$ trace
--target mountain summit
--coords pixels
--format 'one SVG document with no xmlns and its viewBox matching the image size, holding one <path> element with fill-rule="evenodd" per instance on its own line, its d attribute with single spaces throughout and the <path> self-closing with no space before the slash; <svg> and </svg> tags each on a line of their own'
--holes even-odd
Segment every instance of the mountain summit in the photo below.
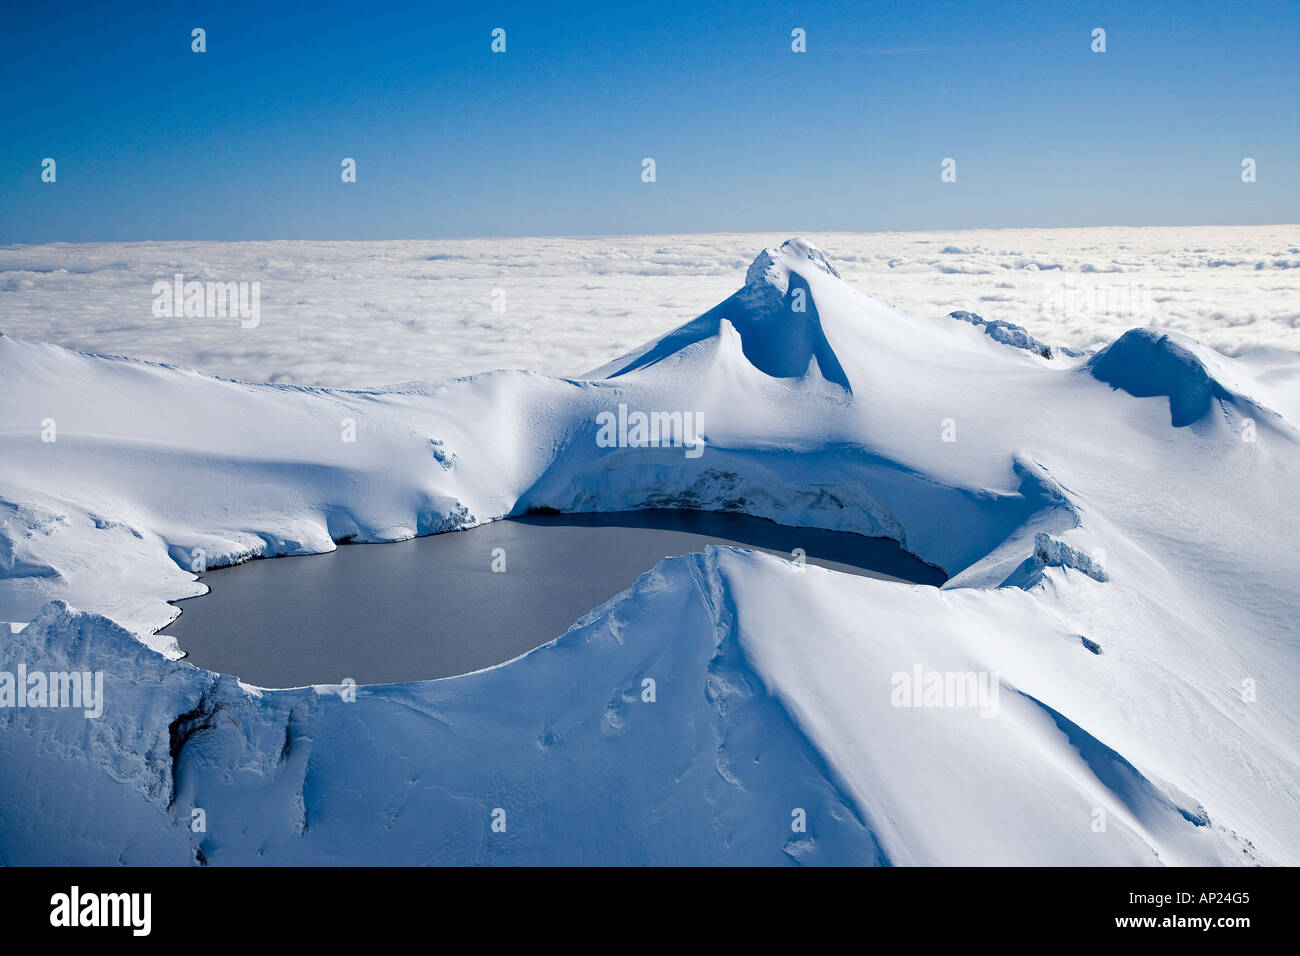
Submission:
<svg viewBox="0 0 1300 956">
<path fill-rule="evenodd" d="M 816 371 L 824 379 L 852 392 L 848 377 L 824 334 L 811 285 L 828 278 L 840 282 L 840 276 L 824 255 L 809 239 L 791 238 L 777 248 L 762 249 L 748 269 L 744 287 L 710 311 L 593 374 L 611 378 L 654 365 L 699 342 L 718 336 L 724 319 L 736 329 L 746 359 L 760 371 L 777 378 L 802 378 Z"/>
<path fill-rule="evenodd" d="M 746 277 L 746 288 L 756 288 L 765 283 L 777 288 L 784 294 L 788 287 L 789 273 L 789 261 L 802 262 L 806 261 L 835 278 L 841 278 L 823 253 L 810 240 L 803 238 L 793 238 L 785 241 L 779 249 L 768 248 L 761 251 L 749 268 Z"/>
</svg>

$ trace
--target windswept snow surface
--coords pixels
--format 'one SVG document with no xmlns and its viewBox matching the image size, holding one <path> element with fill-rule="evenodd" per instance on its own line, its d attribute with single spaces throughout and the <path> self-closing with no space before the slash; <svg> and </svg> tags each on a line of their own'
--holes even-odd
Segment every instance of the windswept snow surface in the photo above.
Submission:
<svg viewBox="0 0 1300 956">
<path fill-rule="evenodd" d="M 105 672 L 104 716 L 32 707 L 0 709 L 0 756 L 11 784 L 0 794 L 2 863 L 801 863 L 1300 864 L 1300 716 L 1296 712 L 1300 519 L 1291 503 L 1300 473 L 1295 354 L 1274 349 L 1231 359 L 1184 336 L 1131 331 L 1092 355 L 1019 347 L 1017 330 L 946 315 L 913 316 L 858 292 L 811 242 L 799 240 L 760 253 L 739 291 L 714 309 L 576 381 L 516 370 L 360 392 L 244 383 L 0 336 L 0 619 L 32 623 L 8 638 L 4 666 Z M 889 536 L 953 576 L 943 588 L 864 579 L 730 547 L 665 560 L 553 642 L 497 668 L 445 680 L 373 687 L 260 690 L 190 666 L 157 630 L 177 612 L 166 602 L 203 591 L 190 567 L 328 550 L 341 538 L 381 541 L 461 528 L 526 510 L 607 511 L 666 507 L 738 511 L 794 525 Z M 691 415 L 703 446 L 602 441 L 602 421 L 636 412 Z M 192 809 L 205 810 L 207 831 L 191 831 Z"/>
</svg>

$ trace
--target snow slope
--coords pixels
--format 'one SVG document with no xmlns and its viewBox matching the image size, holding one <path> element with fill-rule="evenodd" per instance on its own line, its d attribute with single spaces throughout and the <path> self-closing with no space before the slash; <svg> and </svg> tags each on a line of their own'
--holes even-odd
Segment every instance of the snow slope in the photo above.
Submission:
<svg viewBox="0 0 1300 956">
<path fill-rule="evenodd" d="M 761 252 L 740 291 L 699 318 L 576 381 L 514 371 L 361 392 L 247 384 L 0 336 L 0 619 L 33 622 L 12 638 L 6 660 L 103 667 L 110 691 L 100 721 L 58 711 L 0 710 L 0 754 L 32 771 L 3 798 L 2 862 L 486 862 L 1295 863 L 1300 860 L 1300 747 L 1295 700 L 1300 520 L 1288 505 L 1300 467 L 1293 354 L 1274 352 L 1231 359 L 1182 337 L 1135 331 L 1091 356 L 1016 347 L 1017 335 L 962 317 L 916 318 L 857 292 L 808 240 Z M 176 611 L 164 602 L 202 591 L 189 569 L 198 549 L 209 566 L 260 556 L 327 551 L 339 539 L 386 540 L 461 528 L 538 506 L 577 511 L 686 507 L 741 511 L 791 524 L 889 536 L 953 576 L 942 589 L 857 579 L 730 548 L 666 561 L 551 644 L 498 668 L 447 680 L 361 689 L 351 703 L 330 687 L 261 692 L 189 666 L 157 631 Z M 607 447 L 598 441 L 598 416 L 618 408 L 697 415 L 706 447 Z M 997 706 L 899 706 L 898 676 L 920 673 L 981 675 Z M 194 805 L 209 813 L 204 835 L 183 827 Z M 60 827 L 49 806 L 77 810 L 75 833 Z M 509 820 L 505 834 L 490 830 L 495 808 Z M 645 677 L 658 685 L 654 703 L 641 700 Z"/>
</svg>

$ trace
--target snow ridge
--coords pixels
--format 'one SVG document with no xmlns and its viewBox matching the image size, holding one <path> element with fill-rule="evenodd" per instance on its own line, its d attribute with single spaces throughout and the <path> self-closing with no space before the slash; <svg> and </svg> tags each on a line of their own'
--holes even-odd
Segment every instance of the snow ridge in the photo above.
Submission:
<svg viewBox="0 0 1300 956">
<path fill-rule="evenodd" d="M 1097 559 L 1044 532 L 1039 532 L 1035 535 L 1034 546 L 1034 558 L 1041 566 L 1064 567 L 1071 568 L 1081 571 L 1100 583 L 1109 580 L 1108 574 Z"/>
<path fill-rule="evenodd" d="M 1001 320 L 987 320 L 973 312 L 958 310 L 949 313 L 949 317 L 980 327 L 991 338 L 1003 344 L 1037 354 L 1043 358 L 1052 359 L 1058 352 L 1063 355 L 1076 356 L 1083 354 L 1077 350 L 1063 348 L 1055 349 L 1030 335 L 1023 327 Z"/>
</svg>

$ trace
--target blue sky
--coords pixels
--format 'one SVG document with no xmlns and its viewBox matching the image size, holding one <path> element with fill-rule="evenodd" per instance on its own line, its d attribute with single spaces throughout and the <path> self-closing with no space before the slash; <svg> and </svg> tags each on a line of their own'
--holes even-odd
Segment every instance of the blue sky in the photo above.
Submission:
<svg viewBox="0 0 1300 956">
<path fill-rule="evenodd" d="M 1175 3 L 787 3 L 511 4 L 222 2 L 8 4 L 0 31 L 0 242 L 172 239 L 351 239 L 736 231 L 861 231 L 1026 226 L 1300 223 L 1300 4 L 1295 2 Z M 191 28 L 207 29 L 207 53 L 190 52 Z M 357 159 L 357 183 L 341 183 L 340 160 Z M 1257 160 L 1257 183 L 1241 182 L 1242 157 Z M 492 54 L 490 31 L 507 30 L 507 53 Z M 957 182 L 940 183 L 943 158 L 957 160 Z M 790 31 L 806 29 L 808 52 L 792 53 Z M 1107 30 L 1107 53 L 1090 51 L 1094 27 Z M 44 157 L 57 160 L 57 183 L 40 181 Z M 642 158 L 655 158 L 657 182 L 641 182 Z"/>
</svg>

